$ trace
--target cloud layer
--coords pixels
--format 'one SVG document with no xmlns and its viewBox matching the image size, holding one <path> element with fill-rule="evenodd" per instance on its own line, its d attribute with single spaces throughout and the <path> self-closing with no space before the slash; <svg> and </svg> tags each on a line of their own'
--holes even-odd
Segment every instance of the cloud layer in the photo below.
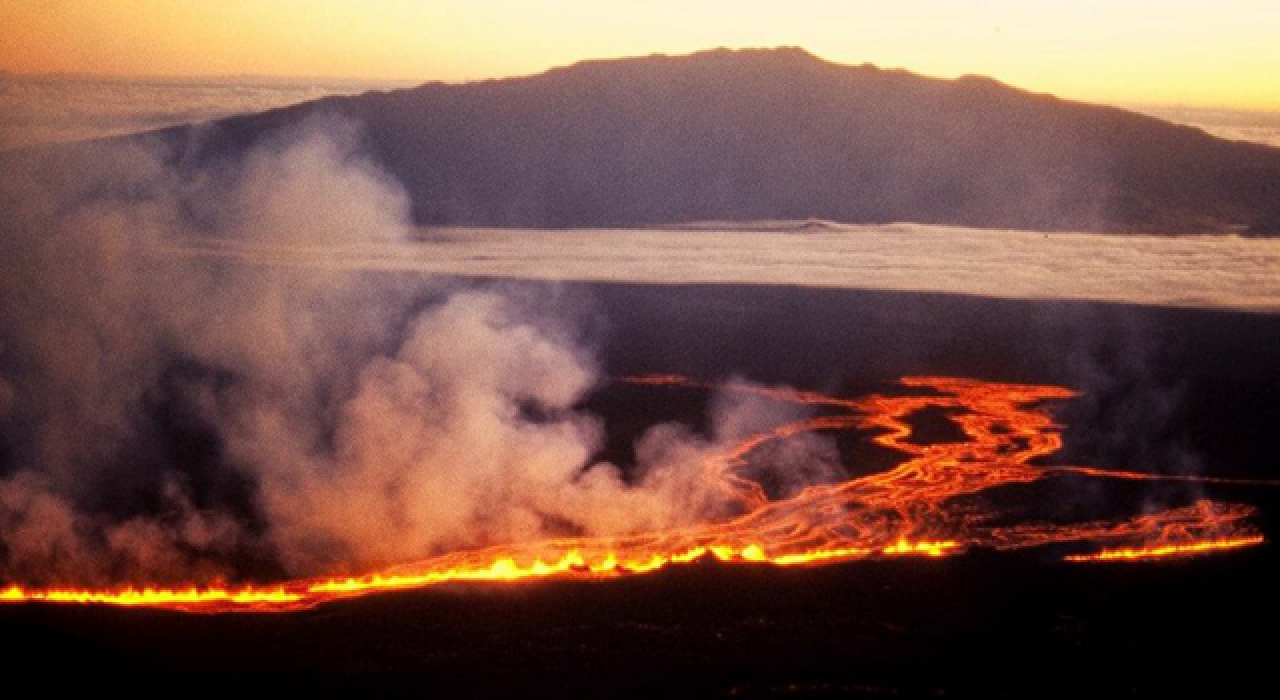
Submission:
<svg viewBox="0 0 1280 700">
<path fill-rule="evenodd" d="M 479 277 L 636 282 L 659 284 L 758 284 L 951 293 L 1022 299 L 1073 299 L 1184 307 L 1280 312 L 1280 239 L 1257 239 L 1230 235 L 1173 237 L 1087 234 L 1050 234 L 903 224 L 855 226 L 810 222 L 762 222 L 755 224 L 708 224 L 672 230 L 571 230 L 565 231 L 432 229 L 422 242 L 335 248 L 268 247 L 231 242 L 203 242 L 196 246 L 156 249 L 154 254 L 228 260 L 274 267 L 414 272 Z"/>
<path fill-rule="evenodd" d="M 352 94 L 388 85 L 350 81 L 310 81 L 278 79 L 106 78 L 87 76 L 21 76 L 0 74 L 0 150 L 46 143 L 74 141 L 130 133 L 260 111 L 339 94 Z"/>
</svg>

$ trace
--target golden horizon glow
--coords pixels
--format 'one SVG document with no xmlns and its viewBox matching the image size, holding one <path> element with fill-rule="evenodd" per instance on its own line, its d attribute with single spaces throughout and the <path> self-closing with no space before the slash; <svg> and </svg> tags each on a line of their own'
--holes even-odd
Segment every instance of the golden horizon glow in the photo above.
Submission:
<svg viewBox="0 0 1280 700">
<path fill-rule="evenodd" d="M 1087 0 L 1049 5 L 1018 0 L 961 1 L 905 0 L 890 4 L 856 0 L 794 0 L 783 5 L 759 0 L 542 0 L 535 6 L 516 0 L 203 0 L 96 0 L 90 3 L 61 0 L 0 0 L 0 23 L 7 37 L 0 49 L 0 69 L 18 73 L 84 73 L 114 76 L 316 76 L 377 81 L 463 81 L 534 73 L 581 60 L 662 53 L 681 54 L 711 48 L 798 46 L 835 63 L 869 63 L 941 77 L 980 73 L 1026 89 L 1096 102 L 1280 109 L 1280 4 L 1269 0 L 1221 0 L 1211 6 L 1191 0 Z"/>
</svg>

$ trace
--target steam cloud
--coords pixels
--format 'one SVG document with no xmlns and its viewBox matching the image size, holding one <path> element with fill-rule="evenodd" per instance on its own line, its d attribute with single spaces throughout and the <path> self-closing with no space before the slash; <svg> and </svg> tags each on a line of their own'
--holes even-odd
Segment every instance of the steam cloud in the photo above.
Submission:
<svg viewBox="0 0 1280 700">
<path fill-rule="evenodd" d="M 370 274 L 338 266 L 251 265 L 157 253 L 211 242 L 293 254 L 310 246 L 344 251 L 412 240 L 404 192 L 360 153 L 358 130 L 349 124 L 321 119 L 281 135 L 240 162 L 187 171 L 168 166 L 172 156 L 131 142 L 88 145 L 5 170 L 0 180 L 0 463 L 0 578 L 35 583 L 102 583 L 125 580 L 196 581 L 249 575 L 334 573 L 421 557 L 450 548 L 558 534 L 607 534 L 676 525 L 721 514 L 727 505 L 698 479 L 705 458 L 745 431 L 797 417 L 795 408 L 758 399 L 725 398 L 715 403 L 710 437 L 676 425 L 655 425 L 637 444 L 634 468 L 594 463 L 604 427 L 579 405 L 599 379 L 598 364 L 572 318 L 542 302 L 495 287 L 461 288 L 418 275 Z M 837 462 L 833 445 L 813 438 L 772 455 L 773 480 L 784 490 L 827 476 Z"/>
</svg>

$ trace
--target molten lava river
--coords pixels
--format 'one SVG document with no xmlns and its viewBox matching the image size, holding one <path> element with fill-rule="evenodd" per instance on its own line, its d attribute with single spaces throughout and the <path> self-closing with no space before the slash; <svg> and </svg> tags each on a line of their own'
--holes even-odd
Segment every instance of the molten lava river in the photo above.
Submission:
<svg viewBox="0 0 1280 700">
<path fill-rule="evenodd" d="M 855 559 L 953 556 L 974 548 L 1004 550 L 1061 545 L 1072 552 L 1062 557 L 1069 562 L 1131 561 L 1186 556 L 1262 544 L 1265 537 L 1250 521 L 1256 510 L 1250 506 L 1201 500 L 1177 507 L 1082 522 L 1016 522 L 980 495 L 1061 477 L 1134 481 L 1172 481 L 1275 486 L 1277 482 L 1166 475 L 1080 466 L 1037 466 L 1032 463 L 1062 448 L 1061 428 L 1048 410 L 1054 404 L 1077 394 L 1056 386 L 1022 385 L 937 377 L 908 377 L 886 395 L 844 398 L 803 391 L 734 384 L 715 386 L 672 375 L 624 378 L 631 385 L 748 392 L 773 400 L 813 406 L 821 415 L 755 434 L 706 462 L 702 477 L 741 506 L 734 517 L 687 528 L 614 537 L 563 538 L 455 552 L 359 577 L 296 580 L 267 585 L 175 588 L 139 587 L 100 590 L 38 589 L 15 584 L 0 589 L 0 601 L 148 606 L 196 612 L 256 612 L 289 611 L 382 591 L 420 588 L 448 582 L 510 582 L 544 579 L 604 579 L 636 575 L 705 558 L 766 566 L 812 566 Z M 837 483 L 817 484 L 784 498 L 773 499 L 747 475 L 748 460 L 761 446 L 806 433 L 857 431 L 901 457 L 892 467 Z M 932 444 L 919 443 L 909 420 L 928 409 L 944 411 L 963 433 L 963 439 Z"/>
</svg>

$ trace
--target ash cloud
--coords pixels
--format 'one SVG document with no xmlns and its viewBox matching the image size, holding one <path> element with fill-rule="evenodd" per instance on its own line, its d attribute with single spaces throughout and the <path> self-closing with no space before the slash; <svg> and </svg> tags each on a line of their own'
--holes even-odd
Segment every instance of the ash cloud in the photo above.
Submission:
<svg viewBox="0 0 1280 700">
<path fill-rule="evenodd" d="M 639 441 L 637 465 L 596 464 L 604 427 L 580 405 L 600 379 L 583 301 L 538 299 L 494 285 L 461 287 L 418 274 L 370 273 L 348 267 L 252 264 L 163 253 L 213 243 L 293 256 L 315 248 L 357 255 L 370 246 L 402 244 L 413 239 L 405 191 L 362 154 L 360 129 L 342 120 L 318 119 L 277 135 L 239 161 L 190 171 L 170 166 L 174 155 L 138 142 L 98 143 L 9 161 L 0 189 L 0 422 L 0 578 L 28 583 L 100 584 L 124 581 L 194 581 L 262 575 L 333 573 L 389 564 L 450 549 L 559 534 L 610 534 L 676 525 L 723 514 L 729 505 L 698 478 L 704 462 L 748 426 L 792 419 L 793 408 L 742 399 L 717 406 L 710 437 L 673 425 L 656 426 Z M 797 464 L 830 464 L 834 449 L 819 441 L 771 461 L 775 481 L 795 489 Z"/>
</svg>

